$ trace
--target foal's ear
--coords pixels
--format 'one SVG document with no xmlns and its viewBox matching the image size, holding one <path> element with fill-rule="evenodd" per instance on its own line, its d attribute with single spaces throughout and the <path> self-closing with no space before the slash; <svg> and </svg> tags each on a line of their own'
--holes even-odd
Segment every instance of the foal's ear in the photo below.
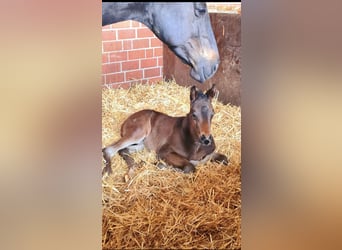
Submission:
<svg viewBox="0 0 342 250">
<path fill-rule="evenodd" d="M 213 85 L 206 93 L 206 95 L 210 100 L 215 97 L 218 91 L 217 90 L 215 84 L 213 84 Z"/>
<path fill-rule="evenodd" d="M 196 86 L 192 86 L 190 90 L 190 101 L 193 101 L 197 98 L 199 90 Z"/>
</svg>

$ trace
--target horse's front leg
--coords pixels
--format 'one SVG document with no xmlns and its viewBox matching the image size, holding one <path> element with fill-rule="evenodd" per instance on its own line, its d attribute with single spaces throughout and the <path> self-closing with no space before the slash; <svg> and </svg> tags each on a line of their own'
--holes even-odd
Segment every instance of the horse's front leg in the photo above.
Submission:
<svg viewBox="0 0 342 250">
<path fill-rule="evenodd" d="M 229 161 L 227 157 L 225 155 L 218 153 L 213 153 L 212 158 L 211 156 L 211 161 L 214 162 L 221 163 L 225 165 L 228 165 Z"/>
<path fill-rule="evenodd" d="M 190 173 L 195 171 L 195 167 L 191 162 L 190 164 L 189 160 L 184 157 L 180 155 L 175 152 L 171 151 L 167 146 L 165 148 L 165 146 L 161 148 L 157 154 L 158 154 L 158 157 L 165 161 L 168 164 L 180 169 L 185 173 Z"/>
</svg>

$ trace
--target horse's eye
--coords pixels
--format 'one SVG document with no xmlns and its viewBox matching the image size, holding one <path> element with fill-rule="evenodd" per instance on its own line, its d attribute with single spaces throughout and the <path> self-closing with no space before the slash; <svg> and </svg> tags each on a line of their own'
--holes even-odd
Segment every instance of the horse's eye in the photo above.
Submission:
<svg viewBox="0 0 342 250">
<path fill-rule="evenodd" d="M 204 8 L 198 8 L 200 9 L 196 9 L 195 12 L 195 13 L 197 17 L 200 16 L 204 15 L 206 13 L 206 9 Z"/>
<path fill-rule="evenodd" d="M 199 119 L 197 117 L 193 112 L 192 117 L 193 119 L 197 121 Z"/>
</svg>

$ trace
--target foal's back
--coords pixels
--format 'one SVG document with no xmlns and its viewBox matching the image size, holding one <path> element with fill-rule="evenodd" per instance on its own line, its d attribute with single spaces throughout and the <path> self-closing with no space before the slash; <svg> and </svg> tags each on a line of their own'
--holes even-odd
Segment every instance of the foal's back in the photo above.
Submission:
<svg viewBox="0 0 342 250">
<path fill-rule="evenodd" d="M 121 137 L 130 136 L 135 134 L 139 135 L 144 134 L 144 146 L 149 150 L 157 151 L 165 144 L 166 144 L 174 132 L 175 125 L 183 117 L 172 117 L 163 113 L 153 110 L 149 109 L 145 109 L 137 112 L 128 117 L 122 125 L 121 130 Z"/>
</svg>

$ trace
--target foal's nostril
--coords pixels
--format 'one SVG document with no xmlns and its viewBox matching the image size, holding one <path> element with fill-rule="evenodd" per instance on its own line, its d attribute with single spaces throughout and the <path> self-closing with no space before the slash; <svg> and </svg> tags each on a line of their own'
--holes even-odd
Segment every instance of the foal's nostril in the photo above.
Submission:
<svg viewBox="0 0 342 250">
<path fill-rule="evenodd" d="M 204 135 L 202 135 L 200 139 L 203 144 L 208 145 L 209 145 L 211 141 L 209 136 L 208 138 Z"/>
</svg>

